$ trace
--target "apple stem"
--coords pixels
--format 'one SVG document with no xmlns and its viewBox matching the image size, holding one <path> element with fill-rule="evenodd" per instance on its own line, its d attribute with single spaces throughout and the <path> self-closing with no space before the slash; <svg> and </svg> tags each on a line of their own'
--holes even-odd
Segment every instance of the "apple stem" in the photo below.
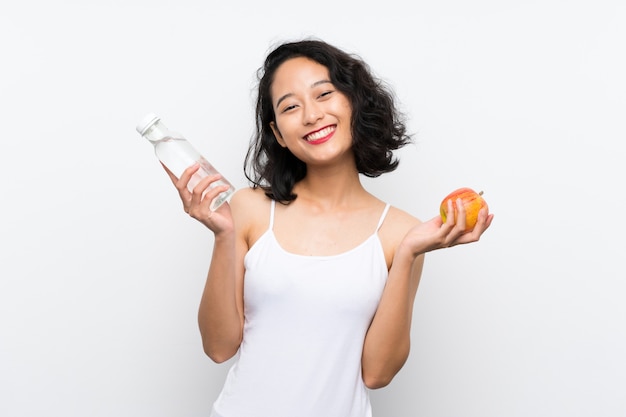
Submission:
<svg viewBox="0 0 626 417">
<path fill-rule="evenodd" d="M 483 195 L 483 191 L 482 190 L 478 193 L 481 197 Z"/>
</svg>

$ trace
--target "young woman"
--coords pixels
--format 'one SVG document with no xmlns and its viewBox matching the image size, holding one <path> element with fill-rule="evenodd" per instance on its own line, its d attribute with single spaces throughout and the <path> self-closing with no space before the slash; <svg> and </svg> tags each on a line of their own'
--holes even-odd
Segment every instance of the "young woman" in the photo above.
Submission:
<svg viewBox="0 0 626 417">
<path fill-rule="evenodd" d="M 208 203 L 225 188 L 217 187 L 201 195 L 217 177 L 206 178 L 190 193 L 185 186 L 198 166 L 189 167 L 179 179 L 168 172 L 180 195 L 185 211 L 215 233 L 213 254 L 199 310 L 199 324 L 205 353 L 216 363 L 237 356 L 212 411 L 212 417 L 371 417 L 368 391 L 388 385 L 409 356 L 412 310 L 426 252 L 479 240 L 494 216 L 482 211 L 475 229 L 465 234 L 464 207 L 457 201 L 458 224 L 451 215 L 444 224 L 439 216 L 424 222 L 378 199 L 362 186 L 359 174 L 374 176 L 394 170 L 398 163 L 391 152 L 410 142 L 402 119 L 395 106 L 392 94 L 374 77 L 362 60 L 322 41 L 307 40 L 280 45 L 269 54 L 259 74 L 257 105 L 257 132 L 247 155 L 246 174 L 252 185 L 235 193 L 231 200 L 213 212 Z"/>
</svg>

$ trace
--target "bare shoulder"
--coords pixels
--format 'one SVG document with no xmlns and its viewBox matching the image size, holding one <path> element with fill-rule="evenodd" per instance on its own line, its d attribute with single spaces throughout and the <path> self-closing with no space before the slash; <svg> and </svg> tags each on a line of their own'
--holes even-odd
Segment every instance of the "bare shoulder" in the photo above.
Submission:
<svg viewBox="0 0 626 417">
<path fill-rule="evenodd" d="M 246 187 L 244 188 L 237 189 L 231 198 L 230 202 L 231 206 L 237 206 L 242 205 L 246 206 L 257 203 L 266 202 L 269 200 L 262 189 L 258 188 Z"/>
<path fill-rule="evenodd" d="M 239 189 L 232 196 L 230 202 L 230 206 L 236 228 L 241 235 L 248 241 L 249 246 L 269 227 L 270 205 L 271 200 L 267 197 L 262 189 L 258 188 L 247 187 Z"/>
<path fill-rule="evenodd" d="M 421 220 L 407 212 L 396 207 L 391 206 L 383 224 L 379 232 L 380 239 L 383 246 L 388 265 L 390 265 L 397 248 L 410 229 L 422 223 Z"/>
<path fill-rule="evenodd" d="M 388 228 L 389 232 L 393 234 L 401 234 L 400 238 L 404 237 L 408 230 L 417 225 L 421 224 L 421 220 L 407 212 L 391 205 L 385 224 Z"/>
</svg>

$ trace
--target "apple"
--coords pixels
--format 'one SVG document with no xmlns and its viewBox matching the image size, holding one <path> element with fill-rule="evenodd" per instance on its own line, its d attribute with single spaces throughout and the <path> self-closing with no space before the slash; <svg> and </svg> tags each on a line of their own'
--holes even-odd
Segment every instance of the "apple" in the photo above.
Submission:
<svg viewBox="0 0 626 417">
<path fill-rule="evenodd" d="M 462 187 L 452 192 L 445 197 L 441 203 L 440 208 L 440 212 L 443 222 L 445 223 L 448 213 L 448 201 L 452 199 L 455 215 L 455 222 L 456 220 L 456 203 L 457 199 L 461 199 L 461 200 L 466 212 L 466 224 L 465 233 L 470 231 L 476 226 L 479 211 L 483 208 L 488 209 L 487 203 L 482 196 L 483 192 L 481 191 L 477 193 L 473 189 L 466 187 Z"/>
</svg>

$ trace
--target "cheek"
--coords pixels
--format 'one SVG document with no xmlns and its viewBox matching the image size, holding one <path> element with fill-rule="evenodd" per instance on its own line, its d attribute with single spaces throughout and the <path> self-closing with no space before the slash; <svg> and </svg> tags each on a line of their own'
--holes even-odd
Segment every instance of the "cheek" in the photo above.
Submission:
<svg viewBox="0 0 626 417">
<path fill-rule="evenodd" d="M 338 107 L 340 111 L 351 119 L 353 110 L 350 102 L 346 97 L 339 105 Z"/>
<path fill-rule="evenodd" d="M 280 134 L 284 138 L 293 135 L 293 131 L 297 128 L 296 125 L 295 120 L 293 120 L 293 117 L 287 117 L 283 116 L 278 118 L 274 124 L 276 132 Z"/>
</svg>

